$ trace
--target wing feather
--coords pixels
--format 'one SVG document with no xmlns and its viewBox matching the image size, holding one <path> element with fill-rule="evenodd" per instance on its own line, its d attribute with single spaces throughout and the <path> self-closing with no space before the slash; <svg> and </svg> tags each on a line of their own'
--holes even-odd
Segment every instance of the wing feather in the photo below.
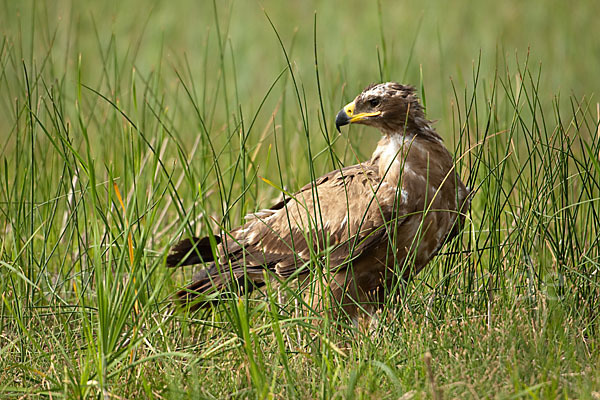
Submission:
<svg viewBox="0 0 600 400">
<path fill-rule="evenodd" d="M 261 211 L 247 216 L 247 223 L 231 232 L 231 236 L 221 246 L 220 262 L 230 262 L 248 267 L 263 265 L 284 277 L 289 276 L 313 257 L 328 254 L 330 260 L 339 265 L 347 259 L 356 257 L 375 244 L 385 240 L 386 230 L 386 223 L 391 221 L 401 208 L 395 187 L 381 183 L 377 168 L 367 162 L 328 173 L 270 209 Z"/>
</svg>

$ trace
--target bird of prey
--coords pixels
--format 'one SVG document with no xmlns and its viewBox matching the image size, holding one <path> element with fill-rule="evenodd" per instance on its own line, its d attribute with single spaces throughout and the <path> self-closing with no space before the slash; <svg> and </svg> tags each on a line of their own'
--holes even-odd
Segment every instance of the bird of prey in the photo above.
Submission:
<svg viewBox="0 0 600 400">
<path fill-rule="evenodd" d="M 265 285 L 265 278 L 274 277 L 282 280 L 310 275 L 326 281 L 324 286 L 334 302 L 329 302 L 329 307 L 336 315 L 341 309 L 354 321 L 364 312 L 371 314 L 382 305 L 395 284 L 405 280 L 421 271 L 444 244 L 459 233 L 469 206 L 469 192 L 457 174 L 452 157 L 426 116 L 413 87 L 393 82 L 370 85 L 336 115 L 336 128 L 349 124 L 363 124 L 379 129 L 382 137 L 370 159 L 362 163 L 335 170 L 315 180 L 270 208 L 247 215 L 245 224 L 219 236 L 185 239 L 173 246 L 166 260 L 169 267 L 204 264 L 205 268 L 196 273 L 192 283 L 177 294 L 183 303 L 198 309 L 216 301 L 216 297 L 207 295 L 225 292 L 243 294 Z M 316 268 L 327 269 L 322 273 L 314 274 Z"/>
</svg>

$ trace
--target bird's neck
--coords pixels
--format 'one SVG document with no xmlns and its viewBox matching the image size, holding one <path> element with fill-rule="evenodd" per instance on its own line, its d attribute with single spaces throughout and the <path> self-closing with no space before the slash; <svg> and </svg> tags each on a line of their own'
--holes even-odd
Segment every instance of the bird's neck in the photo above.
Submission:
<svg viewBox="0 0 600 400">
<path fill-rule="evenodd" d="M 377 147 L 372 155 L 371 162 L 379 167 L 379 175 L 384 180 L 396 184 L 404 167 L 404 163 L 406 158 L 407 152 L 416 137 L 407 133 L 401 134 L 385 135 L 378 143 Z"/>
</svg>

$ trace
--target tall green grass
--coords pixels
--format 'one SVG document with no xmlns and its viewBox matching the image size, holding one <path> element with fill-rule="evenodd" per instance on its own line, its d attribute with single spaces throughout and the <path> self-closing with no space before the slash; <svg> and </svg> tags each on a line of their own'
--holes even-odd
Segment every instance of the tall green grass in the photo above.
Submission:
<svg viewBox="0 0 600 400">
<path fill-rule="evenodd" d="M 587 55 L 597 44 L 585 31 L 596 5 L 576 6 L 566 19 L 562 4 L 550 10 L 514 2 L 436 5 L 348 2 L 345 7 L 323 4 L 238 3 L 188 4 L 181 9 L 156 2 L 148 9 L 134 1 L 96 5 L 91 11 L 77 3 L 6 2 L 2 18 L 3 36 L 0 45 L 0 163 L 0 390 L 2 397 L 203 398 L 243 397 L 276 398 L 424 398 L 428 397 L 597 398 L 600 390 L 598 345 L 600 186 L 600 119 L 593 75 L 599 63 Z M 269 285 L 259 295 L 227 300 L 210 312 L 192 313 L 172 307 L 172 294 L 192 276 L 189 269 L 174 272 L 164 269 L 165 251 L 183 235 L 227 231 L 243 222 L 244 214 L 271 205 L 285 190 L 291 191 L 330 170 L 368 158 L 379 135 L 370 129 L 352 127 L 340 137 L 332 128 L 335 113 L 368 83 L 389 78 L 417 85 L 430 118 L 441 118 L 436 126 L 455 155 L 460 173 L 475 192 L 466 230 L 418 276 L 390 298 L 376 325 L 339 329 L 329 316 L 315 311 L 293 284 Z M 520 34 L 532 37 L 528 44 L 515 40 Z M 310 266 L 319 274 L 317 254 Z"/>
</svg>

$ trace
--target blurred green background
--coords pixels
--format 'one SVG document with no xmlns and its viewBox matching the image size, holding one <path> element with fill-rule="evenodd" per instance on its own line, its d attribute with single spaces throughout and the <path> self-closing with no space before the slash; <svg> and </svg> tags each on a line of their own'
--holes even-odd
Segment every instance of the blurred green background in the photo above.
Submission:
<svg viewBox="0 0 600 400">
<path fill-rule="evenodd" d="M 429 115 L 436 119 L 448 116 L 452 97 L 450 78 L 461 88 L 471 81 L 473 67 L 481 53 L 482 76 L 489 79 L 496 69 L 525 60 L 529 54 L 531 66 L 541 64 L 543 71 L 540 89 L 550 95 L 558 92 L 580 96 L 596 93 L 600 84 L 597 75 L 600 68 L 600 43 L 596 34 L 600 3 L 596 1 L 464 1 L 364 1 L 348 0 L 341 3 L 325 1 L 218 1 L 215 9 L 211 1 L 144 1 L 128 0 L 95 2 L 94 1 L 3 1 L 0 19 L 0 30 L 5 36 L 4 51 L 13 46 L 22 50 L 21 56 L 26 62 L 51 63 L 55 78 L 76 68 L 80 54 L 82 81 L 92 86 L 102 77 L 104 58 L 114 58 L 123 73 L 134 67 L 142 77 L 161 69 L 166 87 L 177 85 L 172 69 L 194 75 L 198 86 L 204 85 L 200 78 L 206 76 L 208 89 L 219 75 L 218 36 L 225 50 L 226 68 L 235 68 L 239 98 L 244 105 L 256 106 L 269 86 L 285 65 L 285 60 L 265 14 L 273 20 L 309 95 L 315 92 L 313 34 L 313 21 L 316 15 L 319 64 L 324 92 L 336 94 L 334 109 L 370 82 L 388 79 L 419 85 L 421 68 L 428 95 Z M 384 67 L 381 78 L 378 62 L 378 50 Z M 65 84 L 72 85 L 75 75 L 67 75 Z M 4 79 L 0 90 L 8 90 Z M 12 108 L 10 104 L 3 104 L 4 110 Z M 218 15 L 219 26 L 215 23 L 215 11 Z M 4 62 L 21 62 L 4 58 Z M 344 100 L 339 96 L 345 90 Z"/>
</svg>

